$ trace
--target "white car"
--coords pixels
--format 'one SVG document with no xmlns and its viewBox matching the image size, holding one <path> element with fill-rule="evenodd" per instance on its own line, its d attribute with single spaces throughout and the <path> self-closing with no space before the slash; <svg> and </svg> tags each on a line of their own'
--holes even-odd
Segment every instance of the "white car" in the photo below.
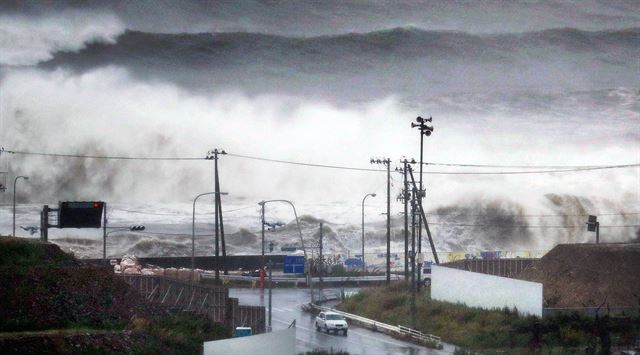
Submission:
<svg viewBox="0 0 640 355">
<path fill-rule="evenodd" d="M 341 332 L 346 336 L 348 331 L 348 325 L 344 318 L 340 314 L 332 312 L 320 312 L 315 321 L 315 326 L 317 331 L 324 330 L 328 333 L 332 331 L 336 333 Z"/>
</svg>

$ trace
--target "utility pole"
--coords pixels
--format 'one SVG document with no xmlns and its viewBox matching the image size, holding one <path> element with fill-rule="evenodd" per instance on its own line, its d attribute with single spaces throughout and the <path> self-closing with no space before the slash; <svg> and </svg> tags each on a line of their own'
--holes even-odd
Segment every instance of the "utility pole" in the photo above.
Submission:
<svg viewBox="0 0 640 355">
<path fill-rule="evenodd" d="M 16 236 L 15 232 L 16 220 L 16 193 L 17 181 L 22 178 L 22 179 L 27 180 L 30 178 L 26 176 L 16 176 L 14 180 L 13 189 L 13 225 L 12 236 L 14 237 Z"/>
<path fill-rule="evenodd" d="M 424 197 L 423 180 L 423 150 L 424 136 L 430 136 L 434 130 L 433 126 L 427 126 L 424 122 L 432 122 L 432 117 L 425 119 L 419 116 L 416 119 L 417 124 L 412 122 L 411 125 L 412 128 L 418 128 L 420 132 L 420 161 L 419 174 L 420 172 L 419 181 L 419 201 L 421 207 L 422 205 L 421 198 Z M 419 219 L 418 224 L 418 251 L 421 255 L 422 251 L 421 245 L 422 239 L 422 219 Z M 422 268 L 421 265 L 418 274 L 418 288 L 421 288 L 420 278 Z"/>
<path fill-rule="evenodd" d="M 106 251 L 107 225 L 108 220 L 107 217 L 107 204 L 105 201 L 104 205 L 103 218 L 103 260 L 106 260 Z"/>
<path fill-rule="evenodd" d="M 225 246 L 224 233 L 221 227 L 223 225 L 222 218 L 219 177 L 218 172 L 218 155 L 226 155 L 227 153 L 223 150 L 218 150 L 217 148 L 208 152 L 206 158 L 208 160 L 214 160 L 214 173 L 215 203 L 214 201 L 215 219 L 214 225 L 215 233 L 215 255 L 216 259 L 215 280 L 218 284 L 220 280 L 219 273 L 220 275 L 220 262 L 219 258 L 220 244 L 220 238 L 222 243 L 223 259 L 225 274 L 227 274 L 226 265 L 226 250 Z M 222 234 L 220 235 L 221 230 Z"/>
<path fill-rule="evenodd" d="M 319 291 L 321 297 L 323 293 L 323 279 L 322 277 L 324 268 L 323 251 L 323 224 L 324 223 L 320 222 L 319 239 L 319 263 L 320 267 L 319 272 L 319 278 L 320 282 Z"/>
<path fill-rule="evenodd" d="M 432 237 L 430 231 L 424 210 L 422 206 L 422 199 L 420 194 L 417 194 L 417 205 L 419 216 L 422 220 L 424 222 L 431 248 L 434 258 L 435 263 L 439 265 L 439 260 Z M 413 174 L 412 169 L 408 169 L 409 173 L 413 187 L 417 191 L 417 186 Z"/>
<path fill-rule="evenodd" d="M 261 207 L 261 226 L 262 252 L 261 250 L 262 257 L 262 261 L 261 265 L 262 265 L 261 269 L 264 270 L 265 264 L 265 246 L 264 248 L 265 240 L 265 204 L 266 203 L 263 202 L 259 203 Z"/>
<path fill-rule="evenodd" d="M 407 169 L 408 163 L 406 159 L 404 159 L 403 164 L 403 183 L 402 198 L 404 210 L 404 257 L 405 281 L 408 281 L 409 272 L 408 274 L 409 267 L 408 264 L 408 199 L 408 190 Z"/>
<path fill-rule="evenodd" d="M 415 227 L 416 223 L 415 219 L 416 211 L 416 189 L 414 186 L 411 202 L 411 216 L 412 220 L 411 225 L 411 250 L 410 254 L 411 264 L 411 305 L 410 303 L 411 322 L 412 328 L 415 329 L 416 325 L 416 290 L 415 269 L 416 265 L 415 260 L 416 256 L 415 241 L 416 237 L 415 232 Z M 411 171 L 411 165 L 406 167 Z"/>
<path fill-rule="evenodd" d="M 226 248 L 224 228 L 222 209 L 219 183 L 217 186 L 218 190 L 218 194 L 216 194 L 217 204 L 217 208 L 219 215 L 221 243 L 222 259 L 224 275 L 228 275 L 228 268 L 226 262 Z"/>
<path fill-rule="evenodd" d="M 373 159 L 373 158 L 369 161 L 373 164 L 382 164 L 386 166 L 387 170 L 387 233 L 386 237 L 387 237 L 386 243 L 387 241 L 386 272 L 386 285 L 390 284 L 390 274 L 391 270 L 390 265 L 391 261 L 390 260 L 390 220 L 391 216 L 390 211 L 390 165 L 391 161 L 389 158 L 379 159 Z"/>
<path fill-rule="evenodd" d="M 400 161 L 404 164 L 402 168 L 397 168 L 395 169 L 403 174 L 403 188 L 400 195 L 398 196 L 398 200 L 402 201 L 404 206 L 404 263 L 405 281 L 409 281 L 409 238 L 408 222 L 409 218 L 408 207 L 411 197 L 411 193 L 409 189 L 409 185 L 407 177 L 408 172 L 407 171 L 409 164 L 415 164 L 415 160 L 408 161 L 406 158 Z"/>
<path fill-rule="evenodd" d="M 271 332 L 272 328 L 272 272 L 273 264 L 272 260 L 269 260 L 268 265 L 268 280 L 269 282 L 268 299 L 269 316 L 268 320 L 268 331 Z"/>
</svg>

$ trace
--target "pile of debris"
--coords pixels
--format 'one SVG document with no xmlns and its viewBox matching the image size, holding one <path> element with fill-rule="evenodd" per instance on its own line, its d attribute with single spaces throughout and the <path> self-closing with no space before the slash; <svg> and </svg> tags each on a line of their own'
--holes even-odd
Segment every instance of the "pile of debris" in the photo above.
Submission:
<svg viewBox="0 0 640 355">
<path fill-rule="evenodd" d="M 199 280 L 202 274 L 207 272 L 201 269 L 196 269 L 192 270 L 187 268 L 164 268 L 151 266 L 149 267 L 143 267 L 135 255 L 124 255 L 119 263 L 115 258 L 110 262 L 113 266 L 115 274 L 130 274 L 153 275 L 188 281 L 192 279 L 192 272 L 193 274 L 193 279 Z"/>
<path fill-rule="evenodd" d="M 562 244 L 557 246 L 550 251 L 533 266 L 525 270 L 516 277 L 520 279 L 543 283 L 544 306 L 549 308 L 576 307 L 606 307 L 615 308 L 640 307 L 640 243 L 613 243 L 611 244 Z"/>
</svg>

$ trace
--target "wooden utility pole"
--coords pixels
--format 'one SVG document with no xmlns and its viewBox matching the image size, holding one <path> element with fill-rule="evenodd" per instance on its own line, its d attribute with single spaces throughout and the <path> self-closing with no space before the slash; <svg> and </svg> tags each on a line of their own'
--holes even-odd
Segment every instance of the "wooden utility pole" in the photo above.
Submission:
<svg viewBox="0 0 640 355">
<path fill-rule="evenodd" d="M 222 244 L 223 261 L 224 274 L 228 274 L 226 262 L 226 251 L 222 215 L 221 205 L 220 188 L 218 170 L 218 154 L 225 155 L 227 153 L 223 150 L 218 150 L 217 148 L 208 152 L 206 159 L 209 160 L 214 160 L 214 182 L 215 200 L 214 204 L 215 218 L 214 226 L 215 232 L 215 260 L 216 258 L 215 280 L 217 283 L 221 280 L 219 276 L 220 270 L 220 261 L 219 257 L 220 249 L 220 240 Z"/>
<path fill-rule="evenodd" d="M 390 258 L 390 223 L 391 219 L 390 208 L 390 164 L 391 160 L 389 158 L 379 159 L 375 159 L 371 158 L 370 163 L 375 164 L 382 164 L 386 166 L 387 170 L 387 236 L 387 244 L 386 267 L 386 285 L 390 284 L 390 274 L 391 270 L 390 263 L 391 263 Z"/>
<path fill-rule="evenodd" d="M 430 232 L 429 226 L 422 206 L 422 199 L 421 194 L 418 190 L 413 174 L 412 169 L 409 169 L 409 177 L 410 175 L 412 185 L 414 189 L 414 193 L 417 193 L 417 197 L 415 198 L 417 201 L 417 205 L 419 216 L 424 224 L 427 233 L 431 248 L 434 258 L 435 263 L 439 265 L 439 259 L 436 251 L 434 242 Z"/>
<path fill-rule="evenodd" d="M 262 260 L 261 264 L 262 266 L 261 270 L 264 270 L 265 266 L 265 202 L 263 201 L 259 203 L 261 207 L 261 240 L 262 246 L 261 250 Z"/>
<path fill-rule="evenodd" d="M 403 188 L 400 195 L 398 196 L 398 200 L 402 201 L 404 206 L 404 267 L 405 281 L 409 281 L 410 276 L 409 271 L 409 214 L 408 207 L 410 200 L 411 196 L 407 175 L 408 164 L 415 163 L 415 161 L 411 162 L 404 158 L 401 162 L 403 163 L 403 168 L 398 169 L 403 175 Z"/>
</svg>

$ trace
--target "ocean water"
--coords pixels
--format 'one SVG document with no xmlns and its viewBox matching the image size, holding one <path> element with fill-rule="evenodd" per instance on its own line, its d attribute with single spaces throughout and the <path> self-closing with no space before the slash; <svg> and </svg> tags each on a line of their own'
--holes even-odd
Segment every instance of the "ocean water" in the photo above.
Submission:
<svg viewBox="0 0 640 355">
<path fill-rule="evenodd" d="M 633 1 L 585 2 L 577 7 L 554 1 L 523 3 L 484 2 L 480 4 L 426 1 L 396 2 L 330 2 L 321 7 L 305 3 L 233 2 L 183 2 L 181 7 L 119 1 L 112 5 L 61 1 L 43 5 L 8 2 L 0 5 L 0 148 L 0 183 L 10 188 L 0 195 L 0 233 L 10 232 L 13 177 L 28 174 L 17 190 L 19 226 L 35 226 L 41 204 L 67 200 L 104 200 L 110 204 L 110 225 L 146 224 L 145 233 L 111 233 L 108 242 L 109 254 L 190 255 L 191 198 L 213 187 L 213 163 L 208 160 L 115 160 L 23 154 L 48 153 L 101 156 L 204 158 L 213 147 L 231 152 L 219 160 L 222 190 L 230 193 L 224 204 L 228 252 L 239 254 L 260 251 L 258 200 L 289 199 L 299 208 L 305 241 L 316 239 L 319 219 L 325 222 L 330 253 L 358 253 L 361 235 L 361 200 L 368 193 L 378 193 L 366 201 L 367 252 L 375 254 L 385 245 L 386 181 L 384 171 L 357 170 L 383 168 L 369 163 L 371 157 L 391 157 L 393 172 L 403 157 L 419 159 L 419 135 L 409 126 L 416 116 L 433 116 L 434 134 L 425 140 L 425 205 L 437 248 L 443 252 L 477 252 L 483 250 L 545 250 L 556 244 L 594 239 L 582 227 L 588 214 L 599 214 L 603 241 L 626 241 L 640 238 L 640 169 L 636 167 L 570 172 L 511 173 L 555 170 L 547 167 L 633 164 L 640 162 L 640 10 Z M 101 256 L 100 231 L 52 230 L 51 239 L 82 257 Z M 268 235 L 277 247 L 299 240 L 288 205 L 268 207 L 268 217 L 288 224 Z M 203 199 L 197 211 L 198 253 L 212 254 L 212 203 Z M 402 176 L 392 172 L 393 250 L 402 250 L 402 204 L 395 199 L 402 187 Z M 252 159 L 243 156 L 348 167 L 356 170 L 315 167 Z"/>
</svg>

